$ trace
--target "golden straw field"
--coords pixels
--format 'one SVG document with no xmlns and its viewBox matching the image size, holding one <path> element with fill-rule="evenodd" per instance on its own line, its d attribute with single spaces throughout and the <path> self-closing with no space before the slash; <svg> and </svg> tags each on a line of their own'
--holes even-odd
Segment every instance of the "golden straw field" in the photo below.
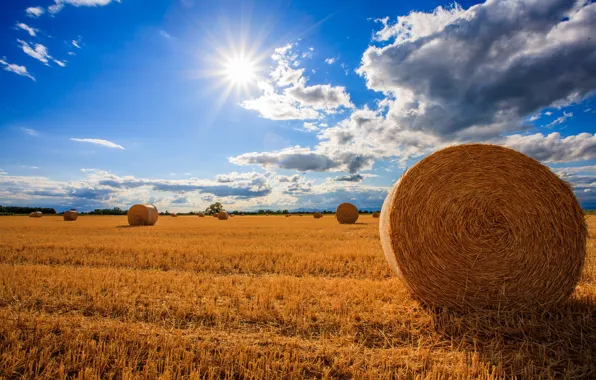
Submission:
<svg viewBox="0 0 596 380">
<path fill-rule="evenodd" d="M 129 227 L 126 216 L 80 216 L 76 222 L 64 222 L 60 216 L 44 216 L 40 218 L 0 216 L 0 377 L 85 378 L 244 378 L 259 379 L 338 378 L 342 379 L 439 378 L 498 378 L 515 376 L 521 378 L 596 378 L 596 239 L 588 240 L 588 257 L 580 284 L 565 307 L 553 313 L 519 315 L 500 313 L 459 314 L 426 308 L 411 299 L 384 259 L 378 234 L 378 220 L 369 215 L 361 215 L 356 225 L 340 225 L 330 214 L 324 217 L 240 216 L 225 220 L 192 216 L 160 217 L 155 227 Z M 596 217 L 588 217 L 590 237 L 596 233 Z"/>
</svg>

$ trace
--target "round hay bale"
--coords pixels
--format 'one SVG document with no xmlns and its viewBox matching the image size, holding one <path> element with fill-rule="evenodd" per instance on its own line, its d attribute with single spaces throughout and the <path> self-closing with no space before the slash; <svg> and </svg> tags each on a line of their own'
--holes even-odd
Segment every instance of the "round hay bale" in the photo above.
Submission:
<svg viewBox="0 0 596 380">
<path fill-rule="evenodd" d="M 234 217 L 234 214 L 228 214 L 230 218 Z"/>
<path fill-rule="evenodd" d="M 201 212 L 201 213 L 198 214 L 198 217 L 202 217 L 201 218 L 205 217 L 205 214 Z"/>
<path fill-rule="evenodd" d="M 220 211 L 217 215 L 218 219 L 221 220 L 227 220 L 229 218 L 229 214 L 225 211 Z"/>
<path fill-rule="evenodd" d="M 383 249 L 388 262 L 415 298 L 428 305 L 464 311 L 474 309 L 544 310 L 559 305 L 569 297 L 579 279 L 585 259 L 587 229 L 582 211 L 569 185 L 560 179 L 545 166 L 521 153 L 499 146 L 479 144 L 470 144 L 450 147 L 434 153 L 413 166 L 394 186 L 384 203 L 379 228 Z"/>
<path fill-rule="evenodd" d="M 286 214 L 285 217 L 291 217 L 291 215 L 290 214 Z"/>
<path fill-rule="evenodd" d="M 127 215 L 129 225 L 134 226 L 152 226 L 157 222 L 159 215 L 157 208 L 153 205 L 138 204 L 134 205 L 128 210 Z"/>
<path fill-rule="evenodd" d="M 219 214 L 216 213 L 212 214 L 212 216 L 213 217 L 217 218 L 219 216 L 217 215 Z"/>
<path fill-rule="evenodd" d="M 177 217 L 177 214 L 175 213 L 171 213 L 170 216 L 173 217 Z"/>
<path fill-rule="evenodd" d="M 358 209 L 353 204 L 349 203 L 342 203 L 337 207 L 335 216 L 337 220 L 340 224 L 354 224 L 357 220 L 359 216 Z"/>
<path fill-rule="evenodd" d="M 313 213 L 313 217 L 317 219 L 320 218 L 322 218 L 322 213 L 318 212 L 314 212 L 316 213 Z"/>
<path fill-rule="evenodd" d="M 299 217 L 302 217 L 304 215 L 300 214 L 299 213 Z"/>
<path fill-rule="evenodd" d="M 40 211 L 34 211 L 36 212 L 31 212 L 29 215 L 29 217 L 37 218 L 41 218 L 42 216 L 42 212 Z"/>
<path fill-rule="evenodd" d="M 76 221 L 78 218 L 79 213 L 75 210 L 68 210 L 70 211 L 65 211 L 63 215 L 63 220 L 66 221 Z"/>
<path fill-rule="evenodd" d="M 375 218 L 379 218 L 380 216 L 380 212 L 376 211 L 377 212 L 373 212 L 372 217 Z"/>
</svg>

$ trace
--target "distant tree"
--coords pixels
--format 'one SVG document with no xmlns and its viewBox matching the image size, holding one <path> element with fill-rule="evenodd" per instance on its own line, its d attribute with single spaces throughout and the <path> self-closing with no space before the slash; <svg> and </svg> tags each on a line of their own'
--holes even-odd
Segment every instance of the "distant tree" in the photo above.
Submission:
<svg viewBox="0 0 596 380">
<path fill-rule="evenodd" d="M 284 214 L 289 214 L 289 211 L 286 209 L 281 212 Z"/>
<path fill-rule="evenodd" d="M 222 211 L 224 211 L 224 207 L 223 206 L 220 202 L 217 202 L 210 205 L 210 206 L 205 209 L 205 214 L 210 215 L 216 214 Z"/>
<path fill-rule="evenodd" d="M 259 211 L 258 209 L 258 214 L 261 215 L 265 214 L 265 210 L 260 209 Z"/>
</svg>

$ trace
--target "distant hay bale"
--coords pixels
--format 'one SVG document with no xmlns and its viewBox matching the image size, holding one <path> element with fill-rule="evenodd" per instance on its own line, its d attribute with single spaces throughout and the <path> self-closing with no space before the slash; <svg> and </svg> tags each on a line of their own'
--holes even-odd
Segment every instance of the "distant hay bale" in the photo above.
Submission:
<svg viewBox="0 0 596 380">
<path fill-rule="evenodd" d="M 337 207 L 335 216 L 337 220 L 340 224 L 354 224 L 357 220 L 359 216 L 358 209 L 353 204 L 349 203 L 342 203 Z"/>
<path fill-rule="evenodd" d="M 63 215 L 63 220 L 66 221 L 75 221 L 77 220 L 79 215 L 77 211 L 73 210 L 68 210 L 70 211 L 65 211 Z"/>
<path fill-rule="evenodd" d="M 37 218 L 41 218 L 42 216 L 42 212 L 40 211 L 34 211 L 36 212 L 31 212 L 29 215 L 29 217 Z"/>
<path fill-rule="evenodd" d="M 316 213 L 313 213 L 313 217 L 317 219 L 320 218 L 322 218 L 322 213 L 318 212 L 314 212 Z"/>
<path fill-rule="evenodd" d="M 131 207 L 128 211 L 127 214 L 129 225 L 134 226 L 152 226 L 157 222 L 159 215 L 157 208 L 153 205 L 137 204 Z"/>
<path fill-rule="evenodd" d="M 269 216 L 269 214 L 267 213 L 265 213 L 265 216 Z"/>
<path fill-rule="evenodd" d="M 234 215 L 234 214 L 228 214 L 230 218 L 235 216 Z"/>
<path fill-rule="evenodd" d="M 300 214 L 299 213 L 299 217 L 302 217 L 304 215 Z"/>
<path fill-rule="evenodd" d="M 212 217 L 218 218 L 216 217 L 218 217 L 218 213 L 214 213 L 213 215 L 212 213 Z"/>
<path fill-rule="evenodd" d="M 201 213 L 198 214 L 198 217 L 202 217 L 201 218 L 205 217 L 205 214 L 201 212 Z"/>
<path fill-rule="evenodd" d="M 373 212 L 372 217 L 375 218 L 379 218 L 380 216 L 380 212 L 376 211 L 377 212 Z"/>
<path fill-rule="evenodd" d="M 173 217 L 177 217 L 177 214 L 175 213 L 171 213 L 170 216 Z"/>
<path fill-rule="evenodd" d="M 585 258 L 587 229 L 581 208 L 568 184 L 560 179 L 547 167 L 521 153 L 500 146 L 477 144 L 450 147 L 436 152 L 417 163 L 394 185 L 383 206 L 379 227 L 382 245 L 387 261 L 415 298 L 431 306 L 449 308 L 462 311 L 476 309 L 544 310 L 562 304 L 573 291 L 580 277 Z"/>
<path fill-rule="evenodd" d="M 286 214 L 285 217 L 291 217 L 291 215 L 290 214 Z"/>
<path fill-rule="evenodd" d="M 217 215 L 218 219 L 221 220 L 227 220 L 229 218 L 229 214 L 225 211 L 220 211 Z"/>
</svg>

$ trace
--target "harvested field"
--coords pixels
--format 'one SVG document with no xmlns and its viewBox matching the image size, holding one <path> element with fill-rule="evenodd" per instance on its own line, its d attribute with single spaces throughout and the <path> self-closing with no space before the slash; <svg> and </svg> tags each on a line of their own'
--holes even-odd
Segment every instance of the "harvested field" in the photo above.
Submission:
<svg viewBox="0 0 596 380">
<path fill-rule="evenodd" d="M 214 218 L 183 217 L 161 219 L 152 227 L 128 227 L 127 216 L 80 216 L 76 223 L 64 223 L 61 216 L 46 216 L 38 220 L 25 217 L 0 217 L 0 377 L 39 377 L 134 378 L 187 376 L 197 378 L 372 378 L 426 377 L 499 378 L 504 376 L 585 378 L 596 376 L 596 240 L 589 238 L 587 262 L 579 285 L 568 304 L 549 315 L 488 313 L 466 314 L 428 309 L 413 301 L 385 261 L 378 235 L 378 219 L 360 218 L 355 225 L 341 225 L 333 218 L 322 219 L 246 216 L 223 223 Z M 588 218 L 590 237 L 596 233 L 596 217 Z"/>
</svg>

